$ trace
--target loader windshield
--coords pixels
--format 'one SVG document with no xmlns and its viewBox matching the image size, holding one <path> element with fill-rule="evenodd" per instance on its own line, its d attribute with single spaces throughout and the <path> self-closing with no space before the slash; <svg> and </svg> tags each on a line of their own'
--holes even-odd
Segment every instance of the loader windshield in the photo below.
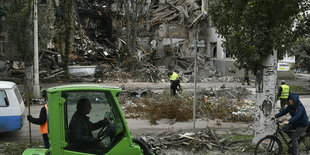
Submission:
<svg viewBox="0 0 310 155">
<path fill-rule="evenodd" d="M 72 91 L 68 92 L 63 92 L 62 96 L 66 101 L 65 109 L 66 139 L 68 145 L 65 149 L 71 150 L 79 152 L 98 153 L 102 153 L 106 152 L 110 149 L 123 137 L 124 133 L 124 127 L 122 119 L 118 109 L 113 98 L 112 94 L 108 91 Z M 89 105 L 85 106 L 80 105 L 81 100 L 89 102 Z"/>
</svg>

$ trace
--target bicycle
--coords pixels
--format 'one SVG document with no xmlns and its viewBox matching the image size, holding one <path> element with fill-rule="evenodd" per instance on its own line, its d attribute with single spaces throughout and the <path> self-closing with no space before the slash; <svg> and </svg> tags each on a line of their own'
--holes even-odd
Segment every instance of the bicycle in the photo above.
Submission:
<svg viewBox="0 0 310 155">
<path fill-rule="evenodd" d="M 292 151 L 292 144 L 286 139 L 284 135 L 284 131 L 280 128 L 280 123 L 275 119 L 273 119 L 275 124 L 277 125 L 277 129 L 275 133 L 272 134 L 274 135 L 268 135 L 259 140 L 257 144 L 256 145 L 254 152 L 255 155 L 264 154 L 271 154 L 280 155 L 282 152 L 282 143 L 278 137 L 278 133 L 288 147 L 288 149 Z M 308 151 L 310 151 L 310 127 L 308 127 L 307 131 L 303 133 L 300 137 L 298 141 L 300 146 L 301 142 L 303 143 L 306 152 L 308 155 Z M 293 131 L 289 131 L 292 133 L 293 133 Z M 301 148 L 298 150 L 302 150 Z"/>
</svg>

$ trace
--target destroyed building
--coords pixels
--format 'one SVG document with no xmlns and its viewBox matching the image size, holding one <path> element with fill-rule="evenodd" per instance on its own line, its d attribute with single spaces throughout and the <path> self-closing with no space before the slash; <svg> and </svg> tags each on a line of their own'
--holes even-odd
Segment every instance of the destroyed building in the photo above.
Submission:
<svg viewBox="0 0 310 155">
<path fill-rule="evenodd" d="M 177 0 L 163 1 L 165 0 L 153 1 L 149 0 L 137 1 L 130 0 L 125 2 L 117 0 L 113 1 L 89 0 L 78 0 L 73 6 L 73 17 L 74 25 L 73 48 L 72 53 L 69 54 L 69 65 L 76 66 L 96 66 L 95 77 L 87 81 L 98 82 L 107 81 L 117 79 L 126 82 L 124 79 L 133 79 L 140 82 L 159 82 L 167 79 L 167 72 L 177 69 L 183 77 L 183 82 L 193 82 L 195 52 L 195 42 L 197 39 L 198 65 L 198 81 L 202 82 L 215 76 L 235 75 L 240 74 L 233 64 L 234 60 L 225 52 L 221 45 L 222 39 L 216 33 L 207 11 L 206 0 L 197 1 L 195 0 Z M 46 49 L 40 49 L 40 79 L 62 78 L 65 74 L 62 64 L 63 58 L 52 41 Z M 61 13 L 63 10 L 56 9 L 57 13 Z"/>
</svg>

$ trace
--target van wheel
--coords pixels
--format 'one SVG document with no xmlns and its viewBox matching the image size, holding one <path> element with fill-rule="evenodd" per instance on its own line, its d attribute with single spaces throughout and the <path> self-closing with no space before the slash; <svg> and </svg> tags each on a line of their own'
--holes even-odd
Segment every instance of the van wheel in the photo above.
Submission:
<svg viewBox="0 0 310 155">
<path fill-rule="evenodd" d="M 152 155 L 152 153 L 151 153 L 149 148 L 146 142 L 140 137 L 136 137 L 132 139 L 133 142 L 139 145 L 142 151 L 143 151 L 143 155 Z"/>
</svg>

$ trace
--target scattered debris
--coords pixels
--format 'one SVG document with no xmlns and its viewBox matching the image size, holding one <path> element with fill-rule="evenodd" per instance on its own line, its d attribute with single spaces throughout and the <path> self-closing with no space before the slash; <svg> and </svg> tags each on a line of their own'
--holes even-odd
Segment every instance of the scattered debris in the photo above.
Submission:
<svg viewBox="0 0 310 155">
<path fill-rule="evenodd" d="M 157 124 L 157 121 L 164 118 L 173 120 L 178 122 L 191 120 L 193 115 L 192 112 L 192 106 L 194 97 L 192 93 L 187 93 L 185 92 L 178 96 L 169 98 L 167 95 L 157 94 L 150 91 L 144 90 L 132 91 L 125 90 L 119 97 L 119 101 L 121 104 L 126 118 L 135 118 L 140 117 L 145 118 L 149 120 L 151 124 Z M 238 87 L 236 88 L 224 89 L 205 91 L 199 92 L 197 98 L 197 111 L 196 118 L 213 119 L 221 119 L 225 122 L 230 121 L 241 121 L 248 122 L 253 120 L 254 108 L 254 100 L 251 100 L 252 96 L 248 90 Z M 164 90 L 163 94 L 169 94 L 168 90 Z M 222 125 L 219 121 L 218 125 Z"/>
<path fill-rule="evenodd" d="M 231 147 L 234 145 L 238 145 L 238 143 L 243 143 L 244 141 L 245 140 L 235 141 L 230 141 L 215 134 L 215 133 L 212 129 L 208 128 L 194 132 L 190 132 L 178 131 L 175 132 L 171 131 L 166 131 L 157 135 L 149 136 L 142 136 L 143 138 L 147 143 L 151 149 L 151 150 L 155 155 L 162 154 L 163 154 L 164 150 L 172 149 L 177 150 L 175 149 L 185 150 L 189 151 L 194 154 L 197 153 L 202 152 L 206 153 L 211 152 L 217 150 L 221 152 L 222 153 L 229 152 Z"/>
<path fill-rule="evenodd" d="M 126 10 L 124 6 L 124 1 L 117 0 L 108 2 L 106 1 L 95 0 L 93 1 L 76 1 L 74 8 L 74 24 L 73 49 L 69 56 L 69 65 L 90 66 L 96 66 L 95 76 L 77 77 L 64 78 L 66 72 L 63 61 L 65 56 L 55 49 L 61 48 L 52 41 L 46 49 L 40 49 L 39 66 L 40 64 L 40 80 L 49 82 L 53 81 L 78 82 L 108 82 L 112 81 L 125 82 L 168 82 L 167 73 L 175 69 L 179 71 L 182 78 L 182 82 L 193 82 L 194 66 L 194 57 L 190 52 L 192 47 L 189 34 L 191 29 L 195 27 L 198 23 L 205 23 L 206 17 L 201 8 L 201 2 L 192 0 L 140 1 L 135 4 L 131 4 L 133 9 L 139 5 L 143 6 L 138 14 L 140 18 L 133 21 L 126 21 L 127 14 L 131 14 L 132 10 Z M 238 78 L 230 77 L 221 77 L 210 65 L 210 57 L 203 51 L 198 53 L 197 65 L 199 70 L 197 82 L 216 81 L 231 82 L 240 80 Z M 5 69 L 11 72 L 4 72 L 10 75 L 6 78 L 11 78 L 22 79 L 25 71 L 21 62 L 11 62 Z M 136 39 L 132 41 L 138 46 L 129 53 L 127 46 L 127 35 L 133 26 L 138 33 Z M 181 39 L 173 40 L 171 34 L 179 36 L 183 36 Z M 65 27 L 56 26 L 55 29 L 62 29 Z M 163 39 L 167 39 L 171 41 L 164 43 Z M 138 25 L 134 26 L 131 22 L 135 22 Z M 130 22 L 127 26 L 125 22 Z"/>
</svg>

